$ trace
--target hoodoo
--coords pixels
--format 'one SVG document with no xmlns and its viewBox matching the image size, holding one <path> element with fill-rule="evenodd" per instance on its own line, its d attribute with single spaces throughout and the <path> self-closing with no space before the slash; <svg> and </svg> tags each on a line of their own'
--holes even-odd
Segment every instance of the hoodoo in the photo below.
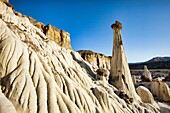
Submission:
<svg viewBox="0 0 170 113">
<path fill-rule="evenodd" d="M 148 103 L 136 102 L 132 98 L 137 96 L 132 82 L 123 47 L 120 43 L 120 27 L 117 27 L 117 22 L 113 27 L 115 31 L 115 41 L 114 56 L 112 63 L 112 83 L 117 83 L 118 89 L 108 83 L 109 72 L 105 68 L 108 66 L 104 66 L 96 71 L 91 64 L 83 60 L 79 53 L 64 47 L 72 47 L 70 46 L 63 46 L 70 40 L 60 41 L 62 46 L 55 41 L 53 36 L 65 39 L 69 39 L 67 34 L 54 35 L 62 31 L 55 31 L 50 25 L 49 34 L 44 32 L 36 25 L 44 25 L 39 23 L 32 23 L 27 16 L 18 16 L 18 13 L 9 5 L 0 0 L 0 113 L 159 113 L 158 109 Z M 115 80 L 114 77 L 118 74 L 119 81 Z M 97 60 L 97 64 L 101 64 L 100 61 L 101 60 Z M 134 96 L 129 99 L 128 94 Z M 117 91 L 121 89 L 126 91 Z M 107 64 L 111 61 L 107 63 L 103 62 L 103 64 Z M 52 37 L 50 39 L 46 36 Z M 120 70 L 119 75 L 118 71 Z"/>
<path fill-rule="evenodd" d="M 143 72 L 144 77 L 144 81 L 152 81 L 152 77 L 151 74 L 146 65 L 144 67 L 144 74 Z"/>
<path fill-rule="evenodd" d="M 115 24 L 112 24 L 111 27 L 114 31 L 114 38 L 112 54 L 111 65 L 110 77 L 109 82 L 113 85 L 117 87 L 120 91 L 124 91 L 127 95 L 135 99 L 135 100 L 139 100 L 140 99 L 135 90 L 132 80 L 131 76 L 130 71 L 127 60 L 124 48 L 121 35 L 122 24 L 120 22 L 116 21 Z"/>
</svg>

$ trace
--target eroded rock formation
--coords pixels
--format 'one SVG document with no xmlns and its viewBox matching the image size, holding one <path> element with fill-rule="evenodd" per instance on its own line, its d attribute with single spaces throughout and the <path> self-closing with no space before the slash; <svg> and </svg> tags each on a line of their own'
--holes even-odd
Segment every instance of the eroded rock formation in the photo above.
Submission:
<svg viewBox="0 0 170 113">
<path fill-rule="evenodd" d="M 71 49 L 70 40 L 70 34 L 69 33 L 64 31 L 65 30 L 60 30 L 54 27 L 49 24 L 45 26 L 43 30 L 45 31 L 43 31 L 48 38 L 52 40 L 58 44 L 62 47 L 64 47 L 70 49 Z"/>
<path fill-rule="evenodd" d="M 13 9 L 14 12 L 16 16 L 21 17 L 23 17 L 28 18 L 31 23 L 35 26 L 41 30 L 41 32 L 43 32 L 46 36 L 47 37 L 52 40 L 57 44 L 62 47 L 66 48 L 67 49 L 72 49 L 70 41 L 70 34 L 67 32 L 63 30 L 59 30 L 59 29 L 51 25 L 50 24 L 46 25 L 42 23 L 37 21 L 31 17 L 27 16 L 24 15 L 18 12 Z M 9 4 L 9 6 L 13 6 L 11 5 Z"/>
<path fill-rule="evenodd" d="M 136 77 L 135 75 L 132 75 L 132 79 L 134 86 L 135 86 L 137 82 Z"/>
<path fill-rule="evenodd" d="M 138 95 L 140 96 L 141 100 L 145 103 L 149 103 L 153 105 L 158 108 L 159 108 L 157 104 L 154 100 L 152 93 L 145 87 L 143 86 L 139 86 L 136 90 Z"/>
<path fill-rule="evenodd" d="M 149 82 L 152 81 L 152 77 L 151 74 L 146 65 L 144 67 L 144 72 L 142 77 L 141 75 L 141 80 L 145 82 Z"/>
<path fill-rule="evenodd" d="M 10 2 L 8 1 L 10 0 L 0 0 L 1 1 L 5 2 L 6 3 Z"/>
<path fill-rule="evenodd" d="M 110 56 L 106 56 L 102 54 L 93 52 L 94 51 L 86 50 L 82 50 L 78 51 L 82 57 L 82 58 L 88 62 L 95 68 L 104 68 L 110 70 L 110 65 L 111 57 Z"/>
<path fill-rule="evenodd" d="M 48 39 L 41 30 L 34 26 L 27 17 L 21 17 L 16 15 L 12 8 L 0 1 L 0 22 L 0 83 L 1 88 L 0 93 L 0 112 L 3 113 L 48 113 L 147 113 L 145 112 L 154 113 L 158 113 L 157 109 L 144 103 L 135 101 L 129 104 L 125 100 L 120 98 L 115 92 L 119 91 L 114 86 L 107 83 L 103 84 L 103 81 L 95 81 L 95 73 L 91 65 L 83 60 L 81 56 L 77 52 L 63 48 L 59 46 L 54 42 Z"/>
<path fill-rule="evenodd" d="M 159 100 L 163 101 L 170 102 L 170 90 L 167 84 L 160 79 L 158 78 L 156 79 L 154 79 L 151 83 L 151 90 L 152 94 L 158 98 Z"/>
<path fill-rule="evenodd" d="M 122 24 L 120 22 L 116 21 L 114 25 L 113 23 L 112 26 L 111 26 L 114 31 L 114 36 L 113 49 L 112 54 L 111 65 L 110 78 L 109 82 L 115 86 L 120 90 L 124 90 L 127 95 L 132 97 L 136 100 L 140 100 L 140 99 L 136 93 L 132 80 L 130 71 L 127 60 L 123 44 L 121 34 Z"/>
<path fill-rule="evenodd" d="M 97 80 L 101 80 L 105 82 L 108 82 L 109 78 L 109 74 L 110 74 L 108 70 L 103 68 L 99 68 L 98 70 L 97 68 L 96 74 L 96 78 Z"/>
</svg>

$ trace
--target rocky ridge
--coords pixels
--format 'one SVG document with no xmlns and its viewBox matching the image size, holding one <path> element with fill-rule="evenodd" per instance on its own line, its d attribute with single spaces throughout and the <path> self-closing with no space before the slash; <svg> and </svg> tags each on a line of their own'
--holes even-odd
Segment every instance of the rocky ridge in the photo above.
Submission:
<svg viewBox="0 0 170 113">
<path fill-rule="evenodd" d="M 89 63 L 95 68 L 104 68 L 110 70 L 111 56 L 106 56 L 102 54 L 98 53 L 88 50 L 82 50 L 78 51 L 82 58 Z"/>
<path fill-rule="evenodd" d="M 31 17 L 27 16 L 24 15 L 14 10 L 13 10 L 16 16 L 23 17 L 27 17 L 32 24 L 41 30 L 41 32 L 43 32 L 46 36 L 47 37 L 52 40 L 57 44 L 62 47 L 69 49 L 72 49 L 70 41 L 70 34 L 67 32 L 63 30 L 59 30 L 59 29 L 49 24 L 46 25 L 42 23 L 37 21 Z"/>
<path fill-rule="evenodd" d="M 160 113 L 152 104 L 148 103 L 144 103 L 140 100 L 128 101 L 129 99 L 126 93 L 121 91 L 114 86 L 102 80 L 97 80 L 95 79 L 97 75 L 91 64 L 90 64 L 83 60 L 79 53 L 72 50 L 61 47 L 47 37 L 41 30 L 31 23 L 29 18 L 24 16 L 25 17 L 16 15 L 13 9 L 5 4 L 6 3 L 0 1 L 0 88 L 0 113 L 60 113 L 147 113 Z"/>
</svg>

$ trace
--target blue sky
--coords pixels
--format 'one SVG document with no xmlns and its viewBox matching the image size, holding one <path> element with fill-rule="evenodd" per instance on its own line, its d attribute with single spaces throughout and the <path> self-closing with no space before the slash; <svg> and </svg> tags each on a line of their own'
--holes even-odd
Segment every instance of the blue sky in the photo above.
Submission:
<svg viewBox="0 0 170 113">
<path fill-rule="evenodd" d="M 148 60 L 153 57 L 158 56 L 170 56 L 170 0 L 47 0 L 10 0 L 10 3 L 14 6 L 15 10 L 29 16 L 31 16 L 38 21 L 42 22 L 45 24 L 51 24 L 59 29 L 63 29 L 69 32 L 71 36 L 71 44 L 74 50 L 80 50 L 84 49 L 86 50 L 90 50 L 108 55 L 112 55 L 113 32 L 110 26 L 115 20 L 119 20 L 123 24 L 122 35 L 126 53 L 129 62 L 139 62 Z"/>
</svg>

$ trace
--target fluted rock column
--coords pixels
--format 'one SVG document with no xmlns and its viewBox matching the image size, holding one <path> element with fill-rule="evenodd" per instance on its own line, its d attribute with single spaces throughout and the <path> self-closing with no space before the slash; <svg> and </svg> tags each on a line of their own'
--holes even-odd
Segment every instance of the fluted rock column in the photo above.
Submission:
<svg viewBox="0 0 170 113">
<path fill-rule="evenodd" d="M 126 55 L 125 53 L 123 44 L 121 34 L 122 24 L 120 22 L 116 21 L 114 25 L 113 23 L 112 26 L 111 26 L 114 31 L 114 36 L 113 49 L 112 53 L 111 66 L 110 77 L 109 82 L 116 87 L 121 91 L 125 92 L 128 95 L 136 100 L 140 100 L 140 98 L 137 94 L 134 87 L 131 76 L 130 71 L 127 60 Z"/>
</svg>

